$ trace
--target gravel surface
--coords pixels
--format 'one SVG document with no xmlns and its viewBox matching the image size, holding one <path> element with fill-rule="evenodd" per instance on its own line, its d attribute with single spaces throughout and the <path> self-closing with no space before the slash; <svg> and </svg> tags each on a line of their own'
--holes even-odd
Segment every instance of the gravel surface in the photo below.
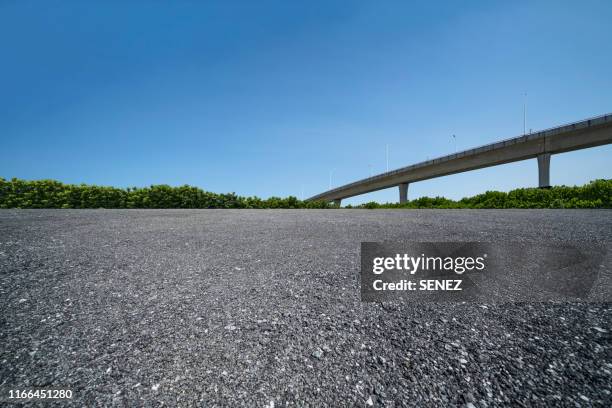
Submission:
<svg viewBox="0 0 612 408">
<path fill-rule="evenodd" d="M 360 241 L 457 241 L 575 240 L 610 243 L 612 236 L 612 211 L 499 210 L 1 210 L 0 219 L 0 385 L 20 388 L 48 386 L 73 388 L 76 406 L 204 406 L 208 407 L 359 406 L 612 406 L 612 305 L 568 303 L 501 304 L 366 304 L 359 301 L 358 274 Z"/>
</svg>

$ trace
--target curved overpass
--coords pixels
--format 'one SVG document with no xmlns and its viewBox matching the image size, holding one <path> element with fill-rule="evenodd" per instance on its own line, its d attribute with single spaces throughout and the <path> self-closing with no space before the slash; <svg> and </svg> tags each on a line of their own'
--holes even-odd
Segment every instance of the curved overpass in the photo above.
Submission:
<svg viewBox="0 0 612 408">
<path fill-rule="evenodd" d="M 552 154 L 560 153 L 612 143 L 612 114 L 604 115 L 512 138 L 404 167 L 377 175 L 335 188 L 309 198 L 310 201 L 317 200 L 333 201 L 339 206 L 342 199 L 395 186 L 399 186 L 400 203 L 407 201 L 409 183 L 516 161 L 537 158 L 540 188 L 550 187 L 550 159 Z"/>
</svg>

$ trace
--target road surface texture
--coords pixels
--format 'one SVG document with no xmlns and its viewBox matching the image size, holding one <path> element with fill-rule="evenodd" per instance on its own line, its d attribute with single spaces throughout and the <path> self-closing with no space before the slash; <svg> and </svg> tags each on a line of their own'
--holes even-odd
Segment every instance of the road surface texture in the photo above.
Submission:
<svg viewBox="0 0 612 408">
<path fill-rule="evenodd" d="M 574 240 L 610 243 L 612 236 L 612 211 L 548 210 L 44 210 L 0 210 L 0 384 L 5 387 L 71 387 L 74 393 L 74 406 L 140 406 L 273 407 L 463 406 L 467 407 L 522 406 L 612 406 L 612 304 L 566 303 L 502 304 L 367 304 L 360 302 L 358 280 L 360 241 L 553 241 Z"/>
</svg>

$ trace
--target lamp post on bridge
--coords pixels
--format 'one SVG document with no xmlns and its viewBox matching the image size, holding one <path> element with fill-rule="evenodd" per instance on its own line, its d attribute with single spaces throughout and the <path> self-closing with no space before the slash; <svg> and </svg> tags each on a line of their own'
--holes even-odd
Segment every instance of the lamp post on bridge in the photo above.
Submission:
<svg viewBox="0 0 612 408">
<path fill-rule="evenodd" d="M 389 172 L 389 144 L 386 144 L 386 172 Z"/>
<path fill-rule="evenodd" d="M 527 94 L 525 91 L 524 95 L 523 114 L 523 136 L 527 135 L 526 134 L 526 112 L 527 98 Z"/>
</svg>

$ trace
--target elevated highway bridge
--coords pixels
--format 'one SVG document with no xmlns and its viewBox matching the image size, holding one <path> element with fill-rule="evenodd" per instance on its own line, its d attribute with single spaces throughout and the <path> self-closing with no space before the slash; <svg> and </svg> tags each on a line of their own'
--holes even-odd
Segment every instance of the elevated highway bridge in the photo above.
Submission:
<svg viewBox="0 0 612 408">
<path fill-rule="evenodd" d="M 399 188 L 399 203 L 408 201 L 408 187 L 410 183 L 462 172 L 524 160 L 537 158 L 539 187 L 544 188 L 550 187 L 550 167 L 551 155 L 612 143 L 612 114 L 604 115 L 504 140 L 400 168 L 357 181 L 324 192 L 307 199 L 330 201 L 339 206 L 343 199 L 396 186 Z"/>
</svg>

